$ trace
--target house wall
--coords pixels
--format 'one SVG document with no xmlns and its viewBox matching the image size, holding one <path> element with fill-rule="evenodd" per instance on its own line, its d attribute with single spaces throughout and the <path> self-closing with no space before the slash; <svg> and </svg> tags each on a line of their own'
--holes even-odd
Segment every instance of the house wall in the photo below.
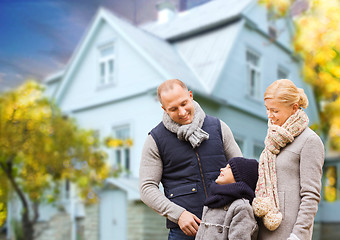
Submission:
<svg viewBox="0 0 340 240">
<path fill-rule="evenodd" d="M 158 240 L 164 240 L 168 239 L 168 234 L 169 230 L 165 228 L 165 223 L 166 219 L 155 212 L 148 207 L 141 201 L 130 201 L 128 204 L 127 214 L 128 218 L 128 233 L 127 240 L 149 240 L 153 239 Z"/>
<path fill-rule="evenodd" d="M 240 146 L 242 152 L 245 157 L 254 158 L 259 158 L 254 152 L 254 145 L 264 146 L 263 142 L 266 135 L 267 126 L 267 122 L 266 120 L 252 115 L 244 111 L 241 111 L 229 105 L 222 105 L 215 103 L 210 100 L 198 97 L 196 99 L 201 105 L 205 112 L 210 115 L 214 116 L 220 119 L 226 123 L 232 131 L 234 138 L 238 140 L 243 142 L 243 146 Z"/>
<path fill-rule="evenodd" d="M 71 240 L 71 219 L 68 213 L 59 213 L 55 215 L 48 221 L 38 222 L 35 226 L 35 235 L 34 239 L 37 240 Z"/>
<path fill-rule="evenodd" d="M 163 111 L 155 95 L 151 93 L 146 95 L 135 96 L 121 101 L 113 102 L 109 104 L 100 106 L 92 109 L 73 112 L 72 116 L 76 118 L 81 127 L 99 130 L 101 137 L 111 136 L 113 127 L 128 124 L 131 126 L 131 136 L 133 140 L 133 145 L 131 149 L 131 177 L 138 177 L 139 173 L 139 166 L 143 145 L 149 131 L 161 121 Z M 109 162 L 112 163 L 113 158 L 112 154 L 114 150 L 108 149 L 107 150 L 110 155 Z"/>
<path fill-rule="evenodd" d="M 78 226 L 80 227 L 80 231 L 76 234 L 83 236 L 85 238 L 80 238 L 80 240 L 99 240 L 99 204 L 92 204 L 94 205 L 89 205 L 85 207 L 85 216 L 83 220 L 79 220 L 79 222 Z"/>
</svg>

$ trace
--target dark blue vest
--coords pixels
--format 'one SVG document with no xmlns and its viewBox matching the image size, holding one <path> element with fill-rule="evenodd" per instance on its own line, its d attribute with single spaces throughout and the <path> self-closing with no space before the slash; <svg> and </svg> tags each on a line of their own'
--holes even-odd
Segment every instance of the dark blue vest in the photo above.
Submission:
<svg viewBox="0 0 340 240">
<path fill-rule="evenodd" d="M 209 139 L 202 142 L 198 148 L 193 149 L 189 142 L 179 140 L 175 134 L 166 129 L 162 122 L 155 127 L 150 133 L 155 141 L 157 145 L 163 164 L 163 172 L 161 181 L 163 185 L 165 196 L 171 201 L 181 206 L 201 219 L 204 202 L 208 194 L 209 184 L 216 179 L 219 174 L 221 168 L 226 167 L 227 160 L 224 154 L 224 150 L 221 129 L 220 120 L 211 116 L 206 116 L 202 129 L 209 133 Z M 174 228 L 179 226 L 171 221 L 167 220 L 167 228 Z"/>
</svg>

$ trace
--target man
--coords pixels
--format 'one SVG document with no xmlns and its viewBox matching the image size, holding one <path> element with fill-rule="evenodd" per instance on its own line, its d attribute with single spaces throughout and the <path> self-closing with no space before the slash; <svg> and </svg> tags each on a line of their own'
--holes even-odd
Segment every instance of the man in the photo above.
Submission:
<svg viewBox="0 0 340 240">
<path fill-rule="evenodd" d="M 209 184 L 215 180 L 219 174 L 220 169 L 225 167 L 229 158 L 243 156 L 233 137 L 232 133 L 226 124 L 214 117 L 205 115 L 198 103 L 194 101 L 192 93 L 183 82 L 177 79 L 171 79 L 162 83 L 157 90 L 158 98 L 164 110 L 163 119 L 149 134 L 144 145 L 140 167 L 140 192 L 142 201 L 154 210 L 167 218 L 167 228 L 170 228 L 169 240 L 194 239 L 201 219 L 204 201 L 207 197 Z M 158 189 L 161 181 L 164 188 L 164 194 Z"/>
</svg>

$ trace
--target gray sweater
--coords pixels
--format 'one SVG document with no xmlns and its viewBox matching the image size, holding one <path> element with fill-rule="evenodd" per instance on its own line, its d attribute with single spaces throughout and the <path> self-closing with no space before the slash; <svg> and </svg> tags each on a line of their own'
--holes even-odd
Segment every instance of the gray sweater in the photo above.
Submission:
<svg viewBox="0 0 340 240">
<path fill-rule="evenodd" d="M 204 205 L 203 212 L 202 221 L 199 227 L 195 240 L 257 240 L 258 228 L 257 222 L 255 219 L 253 211 L 251 206 L 248 200 L 244 199 L 237 199 L 228 206 L 220 208 L 210 208 Z"/>
<path fill-rule="evenodd" d="M 186 209 L 170 201 L 159 188 L 159 186 L 162 176 L 163 166 L 156 143 L 155 142 L 151 135 L 148 135 L 143 148 L 141 160 L 140 164 L 139 177 L 139 184 L 141 199 L 144 203 L 154 210 L 159 214 L 166 217 L 173 222 L 177 223 L 180 216 Z M 238 157 L 242 156 L 241 151 L 234 139 L 233 135 L 229 127 L 221 120 L 221 128 L 224 148 L 224 152 L 227 160 L 233 157 Z"/>
</svg>

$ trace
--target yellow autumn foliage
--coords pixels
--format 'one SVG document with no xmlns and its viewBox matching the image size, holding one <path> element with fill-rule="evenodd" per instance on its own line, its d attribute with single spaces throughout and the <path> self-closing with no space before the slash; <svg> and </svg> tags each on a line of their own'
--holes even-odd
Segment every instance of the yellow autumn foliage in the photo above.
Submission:
<svg viewBox="0 0 340 240">
<path fill-rule="evenodd" d="M 66 179 L 76 184 L 85 202 L 93 202 L 96 198 L 94 188 L 103 184 L 105 179 L 112 173 L 106 161 L 107 156 L 100 148 L 100 142 L 93 131 L 79 128 L 74 120 L 64 116 L 58 107 L 44 96 L 43 89 L 38 83 L 31 81 L 23 84 L 16 89 L 0 94 L 0 212 L 0 227 L 7 216 L 6 204 L 8 200 L 7 189 L 20 196 L 20 201 L 39 203 L 43 202 L 49 203 L 58 199 L 57 195 L 60 182 Z M 21 212 L 29 212 L 28 208 Z"/>
<path fill-rule="evenodd" d="M 340 0 L 329 0 L 325 1 L 317 0 L 300 0 L 299 4 L 303 3 L 308 7 L 292 18 L 296 29 L 296 32 L 293 40 L 293 44 L 296 54 L 300 55 L 304 61 L 302 69 L 305 81 L 312 85 L 317 98 L 322 104 L 320 111 L 321 122 L 320 127 L 329 138 L 331 145 L 334 150 L 340 150 L 340 126 L 339 122 L 340 116 L 339 106 L 340 86 Z M 277 18 L 282 17 L 291 17 L 290 13 L 295 11 L 297 0 L 286 1 L 274 0 L 259 0 L 259 3 L 265 5 L 269 11 L 274 11 Z"/>
</svg>

